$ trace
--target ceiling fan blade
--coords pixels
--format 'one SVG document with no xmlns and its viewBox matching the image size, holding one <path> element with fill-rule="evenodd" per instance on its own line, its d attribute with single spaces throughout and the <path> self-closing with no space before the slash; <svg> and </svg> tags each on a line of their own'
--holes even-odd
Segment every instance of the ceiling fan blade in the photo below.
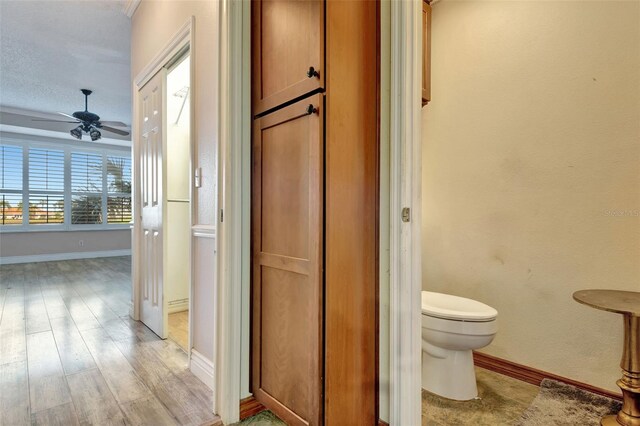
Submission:
<svg viewBox="0 0 640 426">
<path fill-rule="evenodd" d="M 130 134 L 129 132 L 114 128 L 107 126 L 101 126 L 100 129 L 108 131 L 119 135 L 126 136 Z"/>
<path fill-rule="evenodd" d="M 124 123 L 119 121 L 108 121 L 100 120 L 100 122 L 102 125 L 120 127 L 126 127 L 128 126 Z"/>
<path fill-rule="evenodd" d="M 32 119 L 32 121 L 49 122 L 69 123 L 79 123 L 81 122 L 77 120 L 75 121 L 66 121 L 60 120 L 42 119 Z"/>
<path fill-rule="evenodd" d="M 63 115 L 63 116 L 77 120 L 77 118 L 71 115 L 65 113 L 59 112 L 56 113 L 62 115 Z"/>
</svg>

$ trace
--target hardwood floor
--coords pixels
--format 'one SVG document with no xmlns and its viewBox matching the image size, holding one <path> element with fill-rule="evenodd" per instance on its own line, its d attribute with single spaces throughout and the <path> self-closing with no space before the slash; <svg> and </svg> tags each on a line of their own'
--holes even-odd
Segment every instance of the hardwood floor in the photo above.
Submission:
<svg viewBox="0 0 640 426">
<path fill-rule="evenodd" d="M 182 348 L 186 351 L 188 346 L 189 314 L 189 310 L 170 314 L 168 319 L 169 325 L 169 338 L 178 344 Z"/>
<path fill-rule="evenodd" d="M 144 425 L 205 425 L 222 424 L 212 412 L 212 392 L 189 371 L 187 355 L 174 341 L 160 339 L 141 323 L 129 319 L 129 307 L 131 295 L 131 257 L 116 257 L 0 266 L 0 425 L 100 425 L 111 424 Z"/>
</svg>

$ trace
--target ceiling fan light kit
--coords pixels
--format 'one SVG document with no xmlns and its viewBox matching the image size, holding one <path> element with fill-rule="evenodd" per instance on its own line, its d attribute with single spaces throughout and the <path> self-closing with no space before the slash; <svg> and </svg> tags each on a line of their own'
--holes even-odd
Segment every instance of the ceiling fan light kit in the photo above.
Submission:
<svg viewBox="0 0 640 426">
<path fill-rule="evenodd" d="M 58 112 L 58 114 L 74 119 L 74 121 L 52 120 L 33 120 L 36 121 L 44 121 L 68 123 L 76 123 L 80 125 L 70 131 L 70 135 L 81 141 L 83 132 L 90 135 L 92 142 L 101 139 L 102 135 L 99 129 L 109 132 L 124 136 L 128 136 L 129 132 L 112 127 L 110 126 L 126 127 L 126 124 L 121 122 L 101 121 L 98 115 L 88 111 L 88 96 L 93 92 L 88 89 L 80 89 L 85 97 L 85 111 L 75 111 L 72 115 Z"/>
<path fill-rule="evenodd" d="M 80 140 L 82 139 L 82 128 L 83 127 L 79 126 L 70 131 L 70 134 L 77 139 Z"/>
<path fill-rule="evenodd" d="M 101 139 L 101 132 L 94 128 L 89 133 L 92 141 L 96 141 L 100 139 Z"/>
</svg>

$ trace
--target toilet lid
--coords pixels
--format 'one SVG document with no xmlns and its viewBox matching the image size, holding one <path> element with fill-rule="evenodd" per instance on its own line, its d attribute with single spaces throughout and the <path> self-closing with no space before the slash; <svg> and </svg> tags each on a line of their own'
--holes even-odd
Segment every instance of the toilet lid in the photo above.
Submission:
<svg viewBox="0 0 640 426">
<path fill-rule="evenodd" d="M 495 319 L 498 313 L 497 310 L 483 303 L 474 300 L 456 296 L 433 292 L 422 291 L 422 313 L 426 315 L 442 318 L 455 320 L 478 321 L 485 321 Z"/>
</svg>

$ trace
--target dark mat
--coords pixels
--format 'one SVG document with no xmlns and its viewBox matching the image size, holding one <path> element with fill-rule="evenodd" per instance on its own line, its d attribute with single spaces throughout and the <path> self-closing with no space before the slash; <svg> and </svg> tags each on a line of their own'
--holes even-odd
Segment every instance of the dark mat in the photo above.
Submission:
<svg viewBox="0 0 640 426">
<path fill-rule="evenodd" d="M 541 384 L 540 391 L 538 395 L 516 424 L 518 426 L 587 426 L 591 425 L 598 426 L 603 416 L 617 413 L 621 407 L 621 402 L 580 389 L 573 386 L 544 378 Z"/>
</svg>

